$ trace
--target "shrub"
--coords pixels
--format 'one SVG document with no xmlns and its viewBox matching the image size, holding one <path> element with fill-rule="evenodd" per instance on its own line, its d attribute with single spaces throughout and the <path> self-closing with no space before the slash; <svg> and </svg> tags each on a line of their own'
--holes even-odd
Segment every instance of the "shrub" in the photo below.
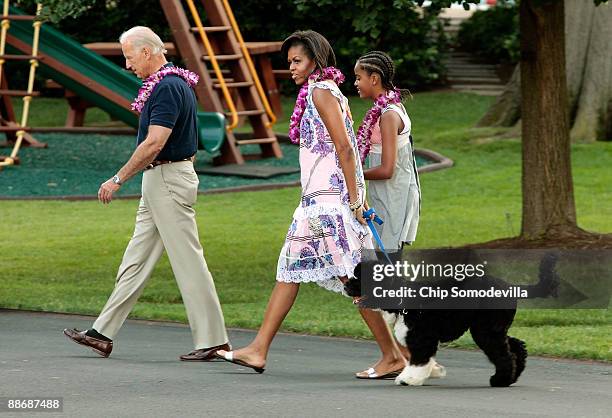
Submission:
<svg viewBox="0 0 612 418">
<path fill-rule="evenodd" d="M 475 53 L 492 61 L 514 63 L 518 62 L 520 46 L 519 42 L 518 8 L 514 5 L 499 6 L 483 11 L 477 11 L 467 20 L 462 23 L 458 35 L 457 43 L 462 50 Z"/>
<path fill-rule="evenodd" d="M 283 39 L 296 30 L 311 29 L 320 32 L 332 43 L 338 60 L 338 66 L 350 75 L 356 59 L 365 52 L 376 49 L 388 52 L 395 61 L 397 68 L 396 84 L 405 87 L 413 87 L 435 84 L 442 76 L 444 69 L 441 63 L 441 55 L 446 45 L 437 11 L 419 13 L 410 0 L 295 0 L 291 2 L 280 2 L 265 0 L 242 0 L 239 7 L 234 8 L 245 39 L 260 40 Z M 277 65 L 287 66 L 283 57 L 277 57 Z"/>
</svg>

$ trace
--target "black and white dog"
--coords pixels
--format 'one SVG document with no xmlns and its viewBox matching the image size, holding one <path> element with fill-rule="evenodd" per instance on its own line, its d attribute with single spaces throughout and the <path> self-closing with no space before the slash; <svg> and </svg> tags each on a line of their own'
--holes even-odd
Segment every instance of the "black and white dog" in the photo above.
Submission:
<svg viewBox="0 0 612 418">
<path fill-rule="evenodd" d="M 483 351 L 495 367 L 495 374 L 490 377 L 490 385 L 496 387 L 506 387 L 516 382 L 526 366 L 527 350 L 524 342 L 507 334 L 516 313 L 516 302 L 513 309 L 427 309 L 383 310 L 386 321 L 391 326 L 398 341 L 407 347 L 411 354 L 409 363 L 395 381 L 397 385 L 421 386 L 429 377 L 439 377 L 434 357 L 438 348 L 438 344 L 453 341 L 460 337 L 469 329 L 474 341 Z M 523 286 L 531 293 L 541 298 L 556 293 L 559 281 L 555 271 L 557 256 L 553 254 L 548 254 L 540 261 L 539 272 L 539 281 L 535 285 Z M 357 278 L 349 280 L 344 288 L 350 296 L 361 296 L 361 265 L 354 270 Z M 483 287 L 494 285 L 498 288 L 509 285 L 497 278 L 486 276 L 478 279 Z"/>
</svg>

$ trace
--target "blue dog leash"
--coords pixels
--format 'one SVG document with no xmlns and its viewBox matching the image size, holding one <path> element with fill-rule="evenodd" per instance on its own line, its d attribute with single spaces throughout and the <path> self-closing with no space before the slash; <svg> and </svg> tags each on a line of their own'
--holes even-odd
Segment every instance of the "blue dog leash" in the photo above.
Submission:
<svg viewBox="0 0 612 418">
<path fill-rule="evenodd" d="M 384 222 L 375 212 L 374 208 L 370 208 L 365 212 L 363 213 L 363 217 L 366 221 L 379 247 L 382 251 L 390 265 L 393 263 L 390 258 L 385 249 L 380 237 L 375 228 L 374 224 L 370 218 L 373 213 L 374 215 L 374 221 L 381 226 Z"/>
</svg>

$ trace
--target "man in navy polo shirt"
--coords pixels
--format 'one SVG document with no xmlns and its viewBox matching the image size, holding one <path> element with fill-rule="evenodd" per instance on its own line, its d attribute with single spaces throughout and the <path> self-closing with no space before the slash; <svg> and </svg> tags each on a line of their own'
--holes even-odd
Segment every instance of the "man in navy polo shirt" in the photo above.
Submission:
<svg viewBox="0 0 612 418">
<path fill-rule="evenodd" d="M 186 361 L 209 361 L 218 349 L 230 349 L 223 316 L 212 277 L 207 267 L 199 239 L 193 206 L 196 202 L 199 180 L 193 166 L 193 158 L 197 150 L 197 101 L 192 87 L 197 81 L 197 76 L 166 61 L 163 42 L 150 28 L 134 27 L 121 35 L 120 40 L 127 67 L 144 81 L 143 86 L 132 107 L 141 113 L 136 148 L 131 158 L 115 175 L 100 186 L 98 196 L 101 203 L 111 203 L 114 194 L 125 182 L 143 169 L 142 196 L 138 210 L 134 233 L 124 254 L 113 292 L 91 329 L 84 331 L 65 329 L 64 334 L 73 341 L 89 347 L 102 356 L 109 357 L 113 347 L 113 340 L 141 293 L 164 249 L 167 253 L 184 302 L 196 350 L 179 358 Z"/>
</svg>

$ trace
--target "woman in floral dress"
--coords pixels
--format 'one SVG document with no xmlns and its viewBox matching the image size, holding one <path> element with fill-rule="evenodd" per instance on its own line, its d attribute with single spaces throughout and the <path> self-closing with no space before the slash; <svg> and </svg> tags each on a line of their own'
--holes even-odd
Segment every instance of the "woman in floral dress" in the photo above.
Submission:
<svg viewBox="0 0 612 418">
<path fill-rule="evenodd" d="M 292 115 L 289 135 L 294 143 L 299 143 L 302 193 L 300 203 L 295 212 L 279 257 L 275 286 L 268 304 L 262 325 L 253 341 L 247 347 L 231 352 L 219 350 L 216 357 L 251 368 L 260 373 L 264 370 L 266 359 L 271 342 L 295 300 L 301 283 L 313 282 L 329 290 L 343 293 L 343 282 L 354 276 L 354 269 L 361 260 L 363 248 L 374 248 L 364 218 L 365 184 L 347 100 L 337 87 L 345 78 L 335 67 L 335 56 L 329 42 L 315 31 L 303 31 L 295 33 L 284 41 L 281 51 L 287 57 L 293 81 L 302 86 Z M 405 363 L 393 341 L 380 313 L 364 309 L 366 322 L 370 325 L 366 316 L 375 318 L 374 335 L 385 333 L 391 348 L 395 347 L 392 356 L 394 360 L 385 365 L 386 371 L 402 369 Z"/>
</svg>

